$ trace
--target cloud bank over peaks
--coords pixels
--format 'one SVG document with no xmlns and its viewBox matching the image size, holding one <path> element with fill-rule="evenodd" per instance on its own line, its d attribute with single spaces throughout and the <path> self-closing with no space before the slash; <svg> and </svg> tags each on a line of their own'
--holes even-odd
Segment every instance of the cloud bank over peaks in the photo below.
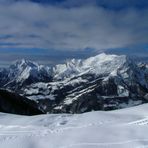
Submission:
<svg viewBox="0 0 148 148">
<path fill-rule="evenodd" d="M 121 10 L 117 11 L 114 9 L 107 9 L 104 4 L 97 3 L 100 1 L 88 1 L 84 5 L 84 0 L 80 0 L 78 4 L 76 1 L 70 0 L 61 2 L 53 5 L 52 2 L 47 5 L 30 1 L 16 1 L 12 0 L 6 1 L 2 0 L 0 3 L 0 48 L 42 48 L 46 49 L 71 50 L 79 50 L 87 48 L 93 48 L 99 50 L 110 48 L 115 48 L 126 47 L 137 44 L 141 44 L 148 43 L 148 20 L 147 22 L 148 14 L 148 8 L 139 9 L 135 7 L 128 7 L 132 4 L 127 2 L 127 7 Z M 114 4 L 109 2 L 108 7 L 117 6 Z M 71 7 L 65 7 L 66 5 Z M 121 5 L 123 3 L 120 1 Z M 77 4 L 77 7 L 74 6 Z"/>
</svg>

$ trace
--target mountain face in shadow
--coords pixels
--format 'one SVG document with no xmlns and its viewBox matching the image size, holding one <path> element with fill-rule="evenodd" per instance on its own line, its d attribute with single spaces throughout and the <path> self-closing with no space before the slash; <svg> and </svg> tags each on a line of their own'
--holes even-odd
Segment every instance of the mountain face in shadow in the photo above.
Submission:
<svg viewBox="0 0 148 148">
<path fill-rule="evenodd" d="M 42 114 L 43 112 L 37 108 L 37 103 L 26 98 L 21 96 L 14 93 L 9 92 L 5 90 L 0 90 L 0 112 L 10 113 L 24 115 L 33 115 Z"/>
</svg>

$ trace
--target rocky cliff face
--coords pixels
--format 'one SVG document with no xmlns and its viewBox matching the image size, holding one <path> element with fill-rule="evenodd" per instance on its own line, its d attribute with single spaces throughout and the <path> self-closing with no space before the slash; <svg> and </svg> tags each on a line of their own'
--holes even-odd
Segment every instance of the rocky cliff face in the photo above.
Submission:
<svg viewBox="0 0 148 148">
<path fill-rule="evenodd" d="M 131 59 L 125 56 L 109 55 L 103 53 L 85 60 L 79 60 L 73 59 L 64 64 L 57 65 L 54 67 L 46 67 L 42 66 L 42 70 L 40 70 L 40 66 L 36 64 L 32 64 L 26 61 L 27 65 L 25 70 L 19 70 L 22 68 L 16 68 L 5 69 L 0 71 L 1 81 L 7 83 L 5 84 L 1 83 L 3 87 L 9 89 L 18 93 L 28 98 L 37 102 L 38 106 L 42 111 L 47 112 L 52 112 L 57 113 L 61 112 L 72 113 L 80 113 L 93 110 L 110 110 L 123 108 L 137 105 L 148 102 L 148 68 L 146 64 L 137 64 Z M 10 69 L 11 69 L 11 73 L 16 73 L 17 69 L 20 71 L 15 80 L 8 80 L 12 77 L 9 77 Z M 16 67 L 21 66 L 18 63 Z M 5 72 L 7 76 L 5 79 Z M 30 79 L 28 84 L 28 78 Z M 28 71 L 28 66 L 29 65 L 29 70 Z"/>
</svg>

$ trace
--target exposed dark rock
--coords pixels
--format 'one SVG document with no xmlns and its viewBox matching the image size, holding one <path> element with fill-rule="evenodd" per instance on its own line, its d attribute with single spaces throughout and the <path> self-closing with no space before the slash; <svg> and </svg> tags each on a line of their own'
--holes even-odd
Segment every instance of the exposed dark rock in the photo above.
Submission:
<svg viewBox="0 0 148 148">
<path fill-rule="evenodd" d="M 26 98 L 11 92 L 4 90 L 0 90 L 0 112 L 11 113 L 23 115 L 32 115 L 43 114 L 43 112 L 42 111 L 38 109 L 37 103 Z"/>
</svg>

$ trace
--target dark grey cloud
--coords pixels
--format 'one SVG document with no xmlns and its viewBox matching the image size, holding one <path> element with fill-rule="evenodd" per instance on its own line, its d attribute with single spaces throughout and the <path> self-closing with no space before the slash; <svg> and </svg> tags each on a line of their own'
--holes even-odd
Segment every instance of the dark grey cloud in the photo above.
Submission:
<svg viewBox="0 0 148 148">
<path fill-rule="evenodd" d="M 91 5 L 95 5 L 104 7 L 110 9 L 119 9 L 117 10 L 124 8 L 131 7 L 140 8 L 144 8 L 148 7 L 148 1 L 146 0 L 63 0 L 57 3 L 51 3 L 53 2 L 49 0 L 42 1 L 42 0 L 37 1 L 39 0 L 33 0 L 31 1 L 38 2 L 47 3 L 56 4 L 63 5 L 71 7 L 76 6 Z M 56 0 L 54 1 L 56 2 Z"/>
<path fill-rule="evenodd" d="M 115 9 L 119 10 L 120 9 L 129 7 L 144 8 L 148 7 L 148 1 L 146 0 L 13 0 L 16 1 L 29 1 L 47 5 L 47 4 L 51 5 L 62 6 L 71 7 L 78 6 L 91 5 L 95 5 L 100 6 L 111 9 Z"/>
</svg>

